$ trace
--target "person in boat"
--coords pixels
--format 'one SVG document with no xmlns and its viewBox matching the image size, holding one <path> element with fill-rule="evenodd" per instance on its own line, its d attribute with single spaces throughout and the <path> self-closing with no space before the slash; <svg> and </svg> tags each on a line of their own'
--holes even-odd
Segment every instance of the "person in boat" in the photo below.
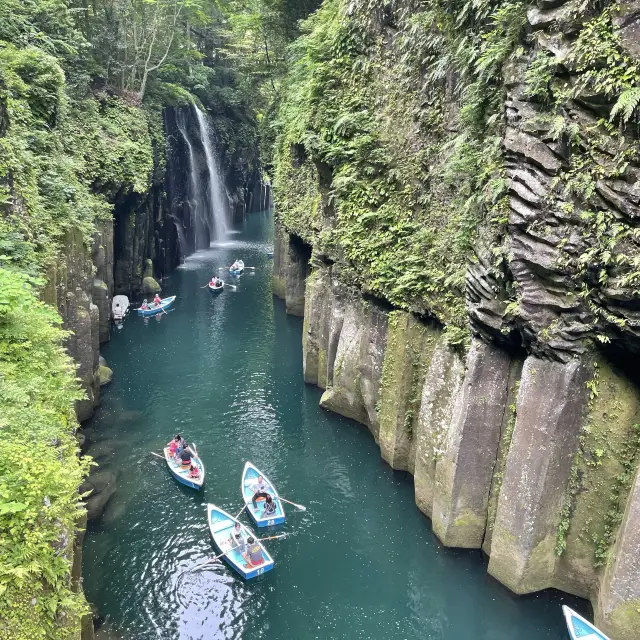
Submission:
<svg viewBox="0 0 640 640">
<path fill-rule="evenodd" d="M 253 567 L 262 565 L 264 563 L 264 559 L 261 547 L 255 540 L 251 535 L 247 540 L 246 551 L 242 555 L 246 562 Z"/>
<path fill-rule="evenodd" d="M 244 538 L 242 534 L 242 528 L 239 522 L 236 522 L 233 527 L 229 537 L 229 541 L 232 548 L 239 548 L 241 554 L 246 551 L 246 547 Z"/>
<path fill-rule="evenodd" d="M 180 454 L 181 465 L 185 468 L 189 468 L 192 463 L 192 452 L 188 445 L 186 442 L 184 447 Z"/>
<path fill-rule="evenodd" d="M 153 301 L 154 305 L 159 306 L 161 305 L 162 300 L 159 295 L 159 294 L 156 293 Z"/>
<path fill-rule="evenodd" d="M 240 268 L 240 261 L 236 260 L 233 264 L 231 268 L 233 270 L 239 270 Z"/>
<path fill-rule="evenodd" d="M 149 307 L 148 303 L 146 299 L 144 299 L 142 304 L 140 308 L 143 310 L 148 310 L 149 308 Z"/>
<path fill-rule="evenodd" d="M 184 447 L 184 440 L 180 434 L 179 433 L 174 436 L 174 441 L 176 442 L 176 446 L 174 454 L 174 457 L 177 459 L 182 451 Z"/>
<path fill-rule="evenodd" d="M 217 278 L 214 276 L 213 276 L 210 282 L 210 286 L 212 287 L 216 287 L 218 286 L 217 282 Z"/>
<path fill-rule="evenodd" d="M 277 507 L 276 503 L 271 496 L 272 495 L 267 494 L 265 500 L 263 511 L 263 517 L 270 517 L 275 515 Z"/>
<path fill-rule="evenodd" d="M 263 476 L 259 475 L 255 483 L 251 485 L 251 489 L 253 492 L 252 502 L 254 511 L 258 510 L 257 506 L 257 502 L 258 498 L 265 498 L 270 497 L 267 491 L 269 487 L 264 480 Z"/>
<path fill-rule="evenodd" d="M 168 444 L 169 452 L 172 457 L 175 457 L 179 444 L 179 437 L 176 435 Z"/>
<path fill-rule="evenodd" d="M 195 479 L 201 478 L 200 477 L 200 471 L 198 467 L 193 464 L 192 463 L 189 469 L 189 477 Z"/>
</svg>

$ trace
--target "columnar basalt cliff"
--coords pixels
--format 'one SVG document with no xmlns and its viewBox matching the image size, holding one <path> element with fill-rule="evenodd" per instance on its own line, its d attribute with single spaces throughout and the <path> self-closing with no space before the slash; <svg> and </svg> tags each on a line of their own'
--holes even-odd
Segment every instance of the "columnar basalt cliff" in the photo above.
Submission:
<svg viewBox="0 0 640 640">
<path fill-rule="evenodd" d="M 283 110 L 276 168 L 277 229 L 274 262 L 274 290 L 296 314 L 304 301 L 304 380 L 325 389 L 321 405 L 369 426 L 386 462 L 413 475 L 417 507 L 431 518 L 433 531 L 445 545 L 483 549 L 489 557 L 488 572 L 518 594 L 556 587 L 592 600 L 598 625 L 617 640 L 640 638 L 639 492 L 640 430 L 640 388 L 632 360 L 638 349 L 638 215 L 640 203 L 640 157 L 637 133 L 640 59 L 638 3 L 587 8 L 568 2 L 542 3 L 502 2 L 491 8 L 414 0 L 330 0 L 308 24 Z"/>
</svg>

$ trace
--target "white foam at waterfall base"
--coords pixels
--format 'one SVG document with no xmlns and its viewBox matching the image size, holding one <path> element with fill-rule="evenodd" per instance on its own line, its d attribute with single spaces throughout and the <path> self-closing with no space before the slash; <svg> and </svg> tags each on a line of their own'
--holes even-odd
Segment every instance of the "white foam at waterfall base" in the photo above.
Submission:
<svg viewBox="0 0 640 640">
<path fill-rule="evenodd" d="M 211 135 L 210 128 L 204 114 L 195 104 L 194 106 L 200 131 L 201 138 L 206 158 L 209 181 L 209 198 L 210 216 L 213 224 L 214 236 L 214 241 L 224 241 L 229 233 L 227 221 L 227 206 L 228 204 L 224 186 L 221 179 L 217 160 L 211 145 Z"/>
<path fill-rule="evenodd" d="M 228 240 L 224 242 L 214 242 L 209 249 L 205 249 L 199 250 L 185 258 L 183 263 L 176 268 L 183 270 L 198 270 L 205 263 L 219 262 L 219 266 L 230 264 L 236 258 L 221 253 L 220 250 L 233 250 L 237 252 L 237 257 L 241 259 L 243 250 L 257 250 L 263 253 L 271 252 L 271 244 L 260 242 L 233 240 Z"/>
</svg>

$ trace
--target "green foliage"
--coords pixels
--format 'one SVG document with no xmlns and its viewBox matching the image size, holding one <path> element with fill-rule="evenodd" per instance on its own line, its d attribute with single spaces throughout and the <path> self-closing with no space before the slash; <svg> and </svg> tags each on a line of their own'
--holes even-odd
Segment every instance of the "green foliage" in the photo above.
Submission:
<svg viewBox="0 0 640 640">
<path fill-rule="evenodd" d="M 385 4 L 372 0 L 347 3 L 337 0 L 329 0 L 303 24 L 304 35 L 291 48 L 295 59 L 287 81 L 286 98 L 279 113 L 279 133 L 276 157 L 276 192 L 277 214 L 286 227 L 310 241 L 313 237 L 321 250 L 347 263 L 349 276 L 358 286 L 403 308 L 432 314 L 452 329 L 448 331 L 452 344 L 466 343 L 466 315 L 464 301 L 464 275 L 480 225 L 506 218 L 506 182 L 500 145 L 503 109 L 502 68 L 517 48 L 526 12 L 521 2 L 506 2 L 494 7 L 469 3 L 454 9 L 446 3 L 419 3 L 411 11 L 395 5 L 385 17 L 397 33 L 391 48 L 378 22 Z M 457 133 L 452 135 L 448 101 L 458 99 Z M 455 98 L 447 94 L 446 73 L 457 73 L 459 78 Z M 306 195 L 302 201 L 297 198 L 301 184 Z"/>
<path fill-rule="evenodd" d="M 640 458 L 640 424 L 634 424 L 619 456 L 618 461 L 622 467 L 621 472 L 614 479 L 613 485 L 610 490 L 609 501 L 604 517 L 604 526 L 602 534 L 593 534 L 592 539 L 595 546 L 594 554 L 596 567 L 605 566 L 623 517 L 625 501 L 634 479 Z M 598 449 L 594 453 L 598 460 L 605 454 L 604 450 Z"/>
<path fill-rule="evenodd" d="M 625 121 L 629 119 L 638 101 L 634 99 L 640 76 L 640 65 L 622 50 L 618 33 L 614 31 L 611 14 L 612 8 L 607 8 L 584 26 L 568 59 L 576 65 L 576 70 L 580 73 L 578 81 L 572 91 L 575 96 L 591 91 L 609 97 L 616 97 L 618 100 L 611 113 L 611 120 L 621 112 Z"/>
<path fill-rule="evenodd" d="M 85 610 L 83 597 L 73 590 L 70 579 L 71 552 L 76 524 L 82 512 L 77 489 L 87 469 L 88 462 L 79 460 L 77 444 L 73 435 L 76 425 L 73 403 L 81 397 L 75 377 L 73 364 L 60 345 L 66 334 L 59 328 L 60 320 L 55 310 L 40 302 L 33 287 L 25 276 L 0 268 L 0 429 L 6 442 L 22 443 L 20 456 L 4 455 L 0 461 L 0 609 L 0 632 L 3 638 L 11 639 L 75 637 L 80 616 Z"/>
</svg>

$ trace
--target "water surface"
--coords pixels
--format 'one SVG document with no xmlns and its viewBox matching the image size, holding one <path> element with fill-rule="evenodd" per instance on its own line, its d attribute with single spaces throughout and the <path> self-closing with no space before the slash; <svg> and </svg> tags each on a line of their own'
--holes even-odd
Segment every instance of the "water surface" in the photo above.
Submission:
<svg viewBox="0 0 640 640">
<path fill-rule="evenodd" d="M 566 602 L 584 612 L 584 604 L 553 590 L 519 599 L 489 577 L 481 552 L 444 549 L 431 534 L 429 522 L 415 507 L 411 478 L 386 466 L 367 428 L 319 409 L 320 391 L 302 383 L 301 320 L 286 315 L 282 301 L 272 299 L 270 250 L 273 234 L 270 214 L 253 214 L 229 243 L 194 255 L 164 283 L 164 294 L 178 296 L 174 310 L 153 320 L 130 316 L 121 331 L 115 331 L 103 352 L 116 377 L 103 396 L 102 406 L 85 431 L 103 468 L 117 474 L 118 491 L 107 506 L 102 522 L 89 528 L 84 547 L 84 584 L 87 596 L 106 620 L 104 625 L 124 640 L 238 638 L 253 639 L 360 638 L 466 640 L 567 640 L 560 604 Z M 291 534 L 287 539 L 266 544 L 276 563 L 273 571 L 247 584 L 222 564 L 193 572 L 189 569 L 215 554 L 204 515 L 207 501 L 235 514 L 241 508 L 240 475 L 247 458 L 263 469 L 285 497 L 308 506 L 306 513 L 287 508 L 287 522 L 274 530 Z M 153 457 L 177 430 L 196 443 L 207 470 L 205 491 L 200 494 L 174 482 L 162 461 Z M 257 270 L 236 280 L 237 292 L 226 291 L 215 298 L 203 286 L 219 266 L 231 264 L 238 257 Z"/>
</svg>

